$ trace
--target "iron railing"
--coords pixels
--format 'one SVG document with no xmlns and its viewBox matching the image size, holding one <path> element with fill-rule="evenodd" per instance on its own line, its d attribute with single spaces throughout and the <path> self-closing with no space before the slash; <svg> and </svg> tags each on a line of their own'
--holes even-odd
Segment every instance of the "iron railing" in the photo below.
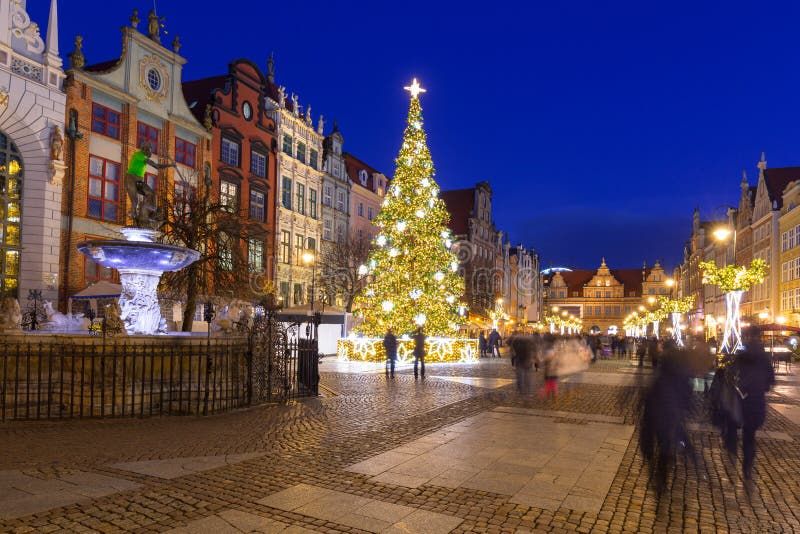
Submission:
<svg viewBox="0 0 800 534">
<path fill-rule="evenodd" d="M 162 415 L 211 414 L 249 405 L 317 394 L 318 371 L 315 341 L 292 338 L 283 335 L 278 343 L 267 343 L 264 338 L 232 337 L 220 339 L 191 337 L 155 339 L 43 336 L 39 339 L 18 335 L 0 342 L 0 420 L 105 417 L 136 417 Z"/>
</svg>

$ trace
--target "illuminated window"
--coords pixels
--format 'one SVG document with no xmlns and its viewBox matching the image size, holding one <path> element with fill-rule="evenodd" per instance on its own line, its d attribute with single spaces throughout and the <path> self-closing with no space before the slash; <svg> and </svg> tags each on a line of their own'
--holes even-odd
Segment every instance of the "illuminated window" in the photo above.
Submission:
<svg viewBox="0 0 800 534">
<path fill-rule="evenodd" d="M 19 152 L 15 144 L 4 134 L 0 132 L 0 294 L 7 292 L 13 296 L 16 295 L 19 282 L 20 262 L 20 243 L 21 205 L 20 199 L 22 188 L 23 168 Z"/>
<path fill-rule="evenodd" d="M 265 222 L 265 216 L 266 196 L 264 192 L 252 189 L 250 191 L 249 215 L 251 219 L 260 222 Z"/>
<path fill-rule="evenodd" d="M 301 214 L 305 214 L 305 185 L 297 183 L 296 186 L 296 211 Z"/>
<path fill-rule="evenodd" d="M 281 232 L 281 254 L 280 258 L 281 262 L 286 264 L 290 263 L 290 249 L 291 245 L 290 238 L 290 232 L 285 230 Z M 287 290 L 287 298 L 288 296 L 288 288 Z"/>
<path fill-rule="evenodd" d="M 264 251 L 263 242 L 257 239 L 251 239 L 248 240 L 248 265 L 251 272 L 262 272 L 264 268 Z"/>
<path fill-rule="evenodd" d="M 157 154 L 159 145 L 159 130 L 156 128 L 140 121 L 137 123 L 137 147 L 141 148 L 144 144 L 148 144 L 152 153 L 153 154 Z"/>
<path fill-rule="evenodd" d="M 88 182 L 88 216 L 107 221 L 116 222 L 118 217 L 119 193 L 119 163 L 95 156 L 90 156 Z"/>
<path fill-rule="evenodd" d="M 226 164 L 237 167 L 239 166 L 240 146 L 236 141 L 223 137 L 221 141 L 221 146 L 220 159 Z"/>
</svg>

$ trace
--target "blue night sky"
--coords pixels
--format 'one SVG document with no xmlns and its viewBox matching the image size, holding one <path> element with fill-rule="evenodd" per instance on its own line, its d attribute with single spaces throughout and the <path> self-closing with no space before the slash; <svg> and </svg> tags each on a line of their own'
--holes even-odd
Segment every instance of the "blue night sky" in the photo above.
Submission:
<svg viewBox="0 0 800 534">
<path fill-rule="evenodd" d="M 428 90 L 422 101 L 438 180 L 444 189 L 465 187 L 489 179 L 494 189 L 495 224 L 513 239 L 539 250 L 544 266 L 558 264 L 593 268 L 604 255 L 611 267 L 635 266 L 660 258 L 672 267 L 679 261 L 690 229 L 692 208 L 699 206 L 704 217 L 722 216 L 725 205 L 737 202 L 742 168 L 755 183 L 755 164 L 763 149 L 771 167 L 800 165 L 795 143 L 800 139 L 800 43 L 797 38 L 800 3 L 720 2 L 497 2 L 471 4 L 463 2 L 269 2 L 246 0 L 207 3 L 172 0 L 158 0 L 159 14 L 166 17 L 167 43 L 179 33 L 187 60 L 184 81 L 225 72 L 228 61 L 244 56 L 263 66 L 271 50 L 275 52 L 277 82 L 300 95 L 301 104 L 338 121 L 345 137 L 345 149 L 391 175 L 407 112 L 407 94 L 401 89 L 416 75 Z M 71 52 L 73 35 L 82 33 L 88 63 L 119 57 L 119 27 L 126 24 L 132 8 L 139 7 L 143 32 L 151 1 L 59 0 L 61 55 Z M 49 0 L 27 0 L 33 19 L 45 25 Z"/>
</svg>

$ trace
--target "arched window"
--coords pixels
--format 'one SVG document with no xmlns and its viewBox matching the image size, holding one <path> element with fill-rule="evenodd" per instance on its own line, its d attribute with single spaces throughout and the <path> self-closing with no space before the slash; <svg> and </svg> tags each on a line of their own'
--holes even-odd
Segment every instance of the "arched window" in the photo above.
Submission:
<svg viewBox="0 0 800 534">
<path fill-rule="evenodd" d="M 21 208 L 23 181 L 23 166 L 20 154 L 16 146 L 8 136 L 0 131 L 0 294 L 10 294 L 16 297 L 19 281 L 21 238 Z"/>
</svg>

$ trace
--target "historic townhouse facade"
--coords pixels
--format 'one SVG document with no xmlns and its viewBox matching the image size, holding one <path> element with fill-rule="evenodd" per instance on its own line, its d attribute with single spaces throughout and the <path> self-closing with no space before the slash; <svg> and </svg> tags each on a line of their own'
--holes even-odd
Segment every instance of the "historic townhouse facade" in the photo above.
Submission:
<svg viewBox="0 0 800 534">
<path fill-rule="evenodd" d="M 332 131 L 324 140 L 323 146 L 322 205 L 322 244 L 334 242 L 345 243 L 350 233 L 350 222 L 351 182 L 348 176 L 343 151 L 344 138 L 335 122 Z"/>
<path fill-rule="evenodd" d="M 262 282 L 274 280 L 275 268 L 275 232 L 277 177 L 277 155 L 278 147 L 275 121 L 266 113 L 264 96 L 267 80 L 255 63 L 240 58 L 230 64 L 226 75 L 212 77 L 183 84 L 183 91 L 197 119 L 210 125 L 213 137 L 211 145 L 212 175 L 216 196 L 245 222 L 247 240 L 241 245 L 246 247 L 250 275 L 262 275 Z M 264 286 L 252 284 L 253 289 Z"/>
<path fill-rule="evenodd" d="M 321 217 L 320 196 L 323 178 L 321 157 L 323 141 L 323 124 L 321 118 L 316 129 L 313 125 L 310 106 L 306 107 L 303 115 L 297 94 L 288 98 L 283 87 L 274 85 L 274 76 L 271 71 L 268 75 L 268 92 L 265 101 L 268 114 L 275 121 L 279 150 L 277 155 L 276 234 L 276 284 L 279 296 L 286 307 L 298 307 L 307 304 L 316 290 L 315 300 L 323 293 L 314 288 L 315 262 L 318 255 L 321 233 Z M 310 251 L 314 259 L 309 265 L 304 262 L 305 251 Z"/>
<path fill-rule="evenodd" d="M 800 325 L 800 208 L 800 175 L 797 179 L 788 185 L 783 194 L 783 202 L 779 224 L 780 238 L 780 272 L 779 295 L 780 300 L 779 313 L 792 325 Z M 778 276 L 777 272 L 773 275 Z"/>
<path fill-rule="evenodd" d="M 495 270 L 495 259 L 497 231 L 494 226 L 492 211 L 492 192 L 490 183 L 483 181 L 470 188 L 456 190 L 442 191 L 441 195 L 451 216 L 449 226 L 453 235 L 455 252 L 460 262 L 460 268 L 465 280 L 465 298 L 471 314 L 485 317 L 488 311 L 495 309 L 495 302 L 498 297 L 496 285 L 503 285 Z"/>
<path fill-rule="evenodd" d="M 30 290 L 41 291 L 43 298 L 54 301 L 58 298 L 59 277 L 62 182 L 66 167 L 64 152 L 64 115 L 66 98 L 62 89 L 64 74 L 58 46 L 58 17 L 56 0 L 51 0 L 46 37 L 42 38 L 37 24 L 29 18 L 24 2 L 4 0 L 0 2 L 0 296 L 7 294 L 19 298 L 23 306 Z"/>
<path fill-rule="evenodd" d="M 86 67 L 81 47 L 82 39 L 77 37 L 66 82 L 68 123 L 75 125 L 77 135 L 66 143 L 70 173 L 65 180 L 62 205 L 64 250 L 61 265 L 64 299 L 96 281 L 114 279 L 117 274 L 96 264 L 76 250 L 76 243 L 93 238 L 119 238 L 120 227 L 131 222 L 129 203 L 124 192 L 124 179 L 131 154 L 146 142 L 154 151 L 151 159 L 176 163 L 177 168 L 158 169 L 148 168 L 145 180 L 155 189 L 160 203 L 185 181 L 195 188 L 211 167 L 210 133 L 196 120 L 185 101 L 181 86 L 181 72 L 186 60 L 178 54 L 180 43 L 176 36 L 170 50 L 161 44 L 158 18 L 151 11 L 148 22 L 148 36 L 137 31 L 139 20 L 135 11 L 130 26 L 122 28 L 122 53 L 119 59 Z M 179 318 L 180 310 L 164 313 L 168 320 Z"/>
<path fill-rule="evenodd" d="M 351 183 L 350 232 L 354 239 L 366 239 L 371 241 L 378 232 L 378 228 L 373 222 L 381 207 L 388 187 L 389 181 L 387 177 L 351 154 L 345 153 L 344 160 L 347 174 Z"/>
<path fill-rule="evenodd" d="M 553 313 L 552 308 L 557 307 L 556 313 L 566 313 L 582 319 L 584 330 L 605 333 L 613 333 L 622 330 L 625 317 L 642 306 L 646 309 L 654 307 L 657 296 L 669 294 L 668 276 L 657 261 L 651 269 L 644 266 L 639 269 L 610 269 L 603 258 L 598 270 L 559 270 L 543 275 L 543 291 L 544 295 L 543 308 Z"/>
</svg>

